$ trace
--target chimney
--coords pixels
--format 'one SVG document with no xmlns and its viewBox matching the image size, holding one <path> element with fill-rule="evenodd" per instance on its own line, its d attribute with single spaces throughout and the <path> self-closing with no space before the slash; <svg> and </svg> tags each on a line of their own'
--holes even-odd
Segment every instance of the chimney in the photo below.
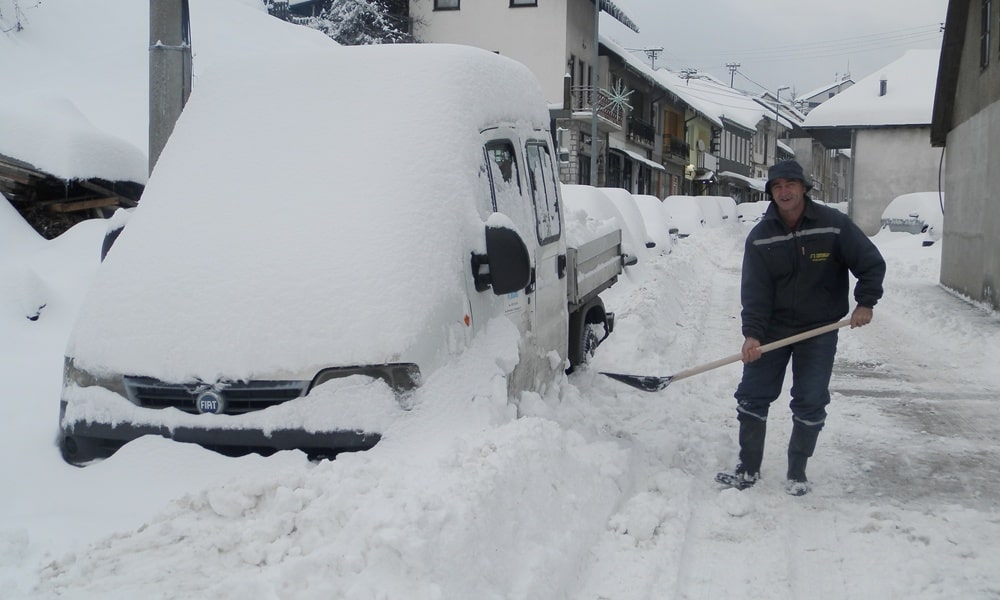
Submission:
<svg viewBox="0 0 1000 600">
<path fill-rule="evenodd" d="M 885 96 L 887 92 L 887 79 L 885 75 L 882 75 L 880 81 L 879 96 Z"/>
</svg>

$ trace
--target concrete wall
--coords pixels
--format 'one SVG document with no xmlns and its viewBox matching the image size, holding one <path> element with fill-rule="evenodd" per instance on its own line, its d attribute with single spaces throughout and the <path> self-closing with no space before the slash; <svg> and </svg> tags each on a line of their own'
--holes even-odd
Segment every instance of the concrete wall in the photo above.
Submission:
<svg viewBox="0 0 1000 600">
<path fill-rule="evenodd" d="M 952 130 L 947 137 L 944 229 L 942 242 L 941 277 L 942 284 L 974 300 L 989 304 L 996 310 L 1000 310 L 1000 192 L 1000 124 L 1000 101 L 987 106 L 984 110 Z"/>
<path fill-rule="evenodd" d="M 958 69 L 959 75 L 955 92 L 955 102 L 953 118 L 953 125 L 963 123 L 995 102 L 1000 100 L 1000 57 L 997 53 L 996 30 L 997 22 L 997 3 L 993 2 L 993 37 L 990 43 L 990 64 L 986 69 L 980 68 L 980 51 L 982 14 L 980 2 L 973 2 L 968 9 L 966 31 L 958 65 L 950 66 Z"/>
<path fill-rule="evenodd" d="M 853 174 L 852 197 L 849 207 L 851 219 L 867 234 L 872 235 L 878 232 L 882 213 L 892 199 L 902 194 L 938 190 L 938 176 L 942 150 L 930 146 L 930 127 L 913 127 L 862 129 L 856 131 L 852 148 Z"/>
</svg>

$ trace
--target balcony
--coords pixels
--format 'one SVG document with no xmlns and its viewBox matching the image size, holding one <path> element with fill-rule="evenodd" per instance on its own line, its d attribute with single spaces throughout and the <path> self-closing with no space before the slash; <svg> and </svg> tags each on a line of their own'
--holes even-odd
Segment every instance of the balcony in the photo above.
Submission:
<svg viewBox="0 0 1000 600">
<path fill-rule="evenodd" d="M 683 139 L 675 136 L 664 136 L 664 142 L 663 146 L 665 154 L 679 158 L 688 161 L 690 154 L 690 148 L 689 144 L 685 143 Z"/>
<path fill-rule="evenodd" d="M 570 88 L 571 100 L 571 107 L 575 117 L 579 118 L 581 113 L 592 113 L 592 100 L 596 95 L 598 118 L 620 130 L 624 127 L 625 118 L 624 111 L 610 103 L 606 99 L 589 87 L 583 86 L 574 86 Z"/>
<path fill-rule="evenodd" d="M 652 148 L 654 144 L 655 136 L 655 128 L 652 124 L 633 117 L 628 118 L 627 138 L 632 142 Z"/>
</svg>

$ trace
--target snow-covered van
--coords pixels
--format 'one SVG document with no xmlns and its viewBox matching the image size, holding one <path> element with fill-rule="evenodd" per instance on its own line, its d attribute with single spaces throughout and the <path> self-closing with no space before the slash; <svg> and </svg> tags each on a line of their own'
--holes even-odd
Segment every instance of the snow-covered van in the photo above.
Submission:
<svg viewBox="0 0 1000 600">
<path fill-rule="evenodd" d="M 406 392 L 465 349 L 495 319 L 506 318 L 520 330 L 519 359 L 507 381 L 510 394 L 539 388 L 568 366 L 581 362 L 614 325 L 598 294 L 616 281 L 622 267 L 620 230 L 573 248 L 567 246 L 546 103 L 532 74 L 516 61 L 468 47 L 428 44 L 275 51 L 202 73 L 134 211 L 98 271 L 67 344 L 60 415 L 62 456 L 74 465 L 107 456 L 138 436 L 154 434 L 226 451 L 301 449 L 312 455 L 372 447 L 379 439 L 377 412 L 405 409 Z M 333 401 L 321 391 L 339 386 L 355 390 Z M 368 388 L 392 388 L 394 407 Z"/>
</svg>

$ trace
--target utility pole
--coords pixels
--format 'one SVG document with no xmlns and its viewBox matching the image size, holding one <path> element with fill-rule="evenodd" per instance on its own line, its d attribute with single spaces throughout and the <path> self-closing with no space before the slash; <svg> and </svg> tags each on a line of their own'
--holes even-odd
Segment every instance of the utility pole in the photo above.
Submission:
<svg viewBox="0 0 1000 600">
<path fill-rule="evenodd" d="M 653 48 L 624 48 L 630 52 L 639 51 L 644 52 L 647 57 L 650 61 L 652 70 L 655 70 L 655 62 L 659 54 L 664 51 L 664 47 L 657 47 Z"/>
<path fill-rule="evenodd" d="M 647 57 L 651 62 L 651 68 L 655 71 L 655 61 L 659 54 L 663 52 L 664 49 L 661 46 L 656 48 L 644 48 L 643 50 Z"/>
<path fill-rule="evenodd" d="M 594 8 L 594 26 L 592 66 L 593 74 L 591 92 L 591 128 L 590 185 L 596 187 L 598 182 L 598 101 L 599 79 L 599 26 L 601 2 L 597 0 L 593 0 Z"/>
<path fill-rule="evenodd" d="M 680 76 L 686 81 L 686 85 L 689 85 L 689 80 L 697 76 L 699 70 L 692 68 L 685 68 L 680 70 Z"/>
<path fill-rule="evenodd" d="M 149 116 L 148 167 L 151 172 L 176 123 L 191 91 L 192 56 L 188 0 L 149 0 Z"/>
<path fill-rule="evenodd" d="M 736 62 L 731 62 L 726 64 L 726 67 L 729 69 L 731 77 L 731 82 L 730 87 L 733 88 L 734 86 L 734 75 L 737 70 L 741 65 L 740 63 Z"/>
</svg>

